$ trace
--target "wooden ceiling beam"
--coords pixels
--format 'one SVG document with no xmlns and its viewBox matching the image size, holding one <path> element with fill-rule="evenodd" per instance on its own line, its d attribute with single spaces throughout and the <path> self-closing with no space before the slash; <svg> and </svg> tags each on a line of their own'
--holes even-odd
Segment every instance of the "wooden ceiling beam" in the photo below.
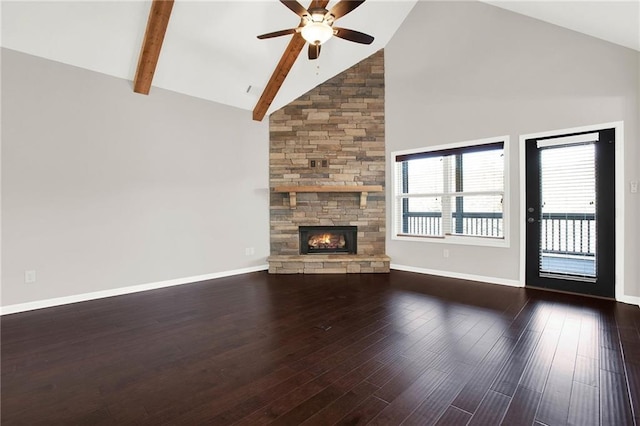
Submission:
<svg viewBox="0 0 640 426">
<path fill-rule="evenodd" d="M 148 95 L 150 90 L 163 42 L 165 36 L 174 2 L 174 0 L 153 0 L 150 11 L 145 34 L 139 57 L 137 69 L 134 81 L 134 92 Z"/>
<path fill-rule="evenodd" d="M 294 33 L 292 38 L 285 50 L 279 62 L 253 111 L 253 119 L 257 121 L 262 121 L 266 113 L 299 55 L 306 42 L 299 33 Z M 312 2 L 312 6 L 325 8 L 330 0 L 317 0 Z"/>
<path fill-rule="evenodd" d="M 295 33 L 284 52 L 270 79 L 253 111 L 253 119 L 257 121 L 262 121 L 267 111 L 278 92 L 306 42 L 299 33 Z"/>
</svg>

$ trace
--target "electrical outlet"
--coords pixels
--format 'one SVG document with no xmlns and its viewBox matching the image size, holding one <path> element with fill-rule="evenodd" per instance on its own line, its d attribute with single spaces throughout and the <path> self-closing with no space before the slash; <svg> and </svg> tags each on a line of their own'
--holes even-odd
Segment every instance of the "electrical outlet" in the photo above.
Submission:
<svg viewBox="0 0 640 426">
<path fill-rule="evenodd" d="M 255 254 L 255 249 L 252 247 L 248 247 L 250 248 L 245 248 L 245 255 L 247 256 L 251 256 Z"/>
<path fill-rule="evenodd" d="M 444 249 L 443 252 L 443 257 L 445 258 L 449 258 L 449 254 L 450 254 L 448 249 Z"/>
<path fill-rule="evenodd" d="M 636 180 L 630 182 L 630 192 L 633 193 L 638 193 L 638 181 Z"/>
<path fill-rule="evenodd" d="M 35 283 L 36 281 L 36 271 L 34 270 L 26 270 L 24 274 L 24 279 L 25 283 Z"/>
</svg>

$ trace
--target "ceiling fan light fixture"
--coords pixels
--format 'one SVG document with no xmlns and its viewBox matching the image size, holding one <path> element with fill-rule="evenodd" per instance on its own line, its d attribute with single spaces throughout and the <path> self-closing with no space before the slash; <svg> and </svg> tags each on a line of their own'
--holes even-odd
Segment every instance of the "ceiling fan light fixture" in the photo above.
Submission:
<svg viewBox="0 0 640 426">
<path fill-rule="evenodd" d="M 327 41 L 333 36 L 334 32 L 333 28 L 325 22 L 308 22 L 301 30 L 301 35 L 308 43 L 316 45 L 320 45 Z"/>
</svg>

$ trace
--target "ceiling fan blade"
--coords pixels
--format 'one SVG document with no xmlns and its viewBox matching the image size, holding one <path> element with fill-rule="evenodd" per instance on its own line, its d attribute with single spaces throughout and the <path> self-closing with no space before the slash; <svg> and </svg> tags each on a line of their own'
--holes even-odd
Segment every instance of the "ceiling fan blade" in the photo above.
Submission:
<svg viewBox="0 0 640 426">
<path fill-rule="evenodd" d="M 362 4 L 365 0 L 354 1 L 348 0 L 343 0 L 335 5 L 329 12 L 329 14 L 333 15 L 335 19 L 337 19 L 349 13 L 355 9 Z"/>
<path fill-rule="evenodd" d="M 295 28 L 293 29 L 289 29 L 277 31 L 260 35 L 257 36 L 258 39 L 266 39 L 295 33 L 297 29 Z"/>
<path fill-rule="evenodd" d="M 319 45 L 313 44 L 309 44 L 308 57 L 310 60 L 314 60 L 318 58 L 320 54 L 321 46 Z"/>
<path fill-rule="evenodd" d="M 283 4 L 288 8 L 299 16 L 302 17 L 308 14 L 307 9 L 304 8 L 298 1 L 294 0 L 281 0 L 279 1 Z"/>
<path fill-rule="evenodd" d="M 346 40 L 362 44 L 368 44 L 366 45 L 373 43 L 374 37 L 364 33 L 349 29 L 333 27 L 335 31 L 335 36 Z"/>
</svg>

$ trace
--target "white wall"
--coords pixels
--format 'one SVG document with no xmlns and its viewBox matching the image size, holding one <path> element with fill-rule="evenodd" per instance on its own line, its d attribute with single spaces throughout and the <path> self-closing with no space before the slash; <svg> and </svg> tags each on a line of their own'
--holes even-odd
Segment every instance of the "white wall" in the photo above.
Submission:
<svg viewBox="0 0 640 426">
<path fill-rule="evenodd" d="M 3 48 L 2 52 L 2 306 L 266 265 L 269 247 L 268 186 L 268 121 L 254 123 L 249 112 L 154 88 L 148 97 L 132 93 L 131 82 L 12 51 Z M 24 284 L 24 270 L 36 270 L 37 282 Z M 245 256 L 245 248 L 254 247 L 255 255 Z"/>
<path fill-rule="evenodd" d="M 496 278 L 496 280 L 518 281 L 520 251 L 518 135 L 624 120 L 625 132 L 625 182 L 638 178 L 639 150 L 639 52 L 478 2 L 419 2 L 385 49 L 386 87 L 387 152 L 503 135 L 511 135 L 512 147 L 510 155 L 510 248 L 492 248 L 400 241 L 387 238 L 387 253 L 395 264 L 421 269 Z M 624 218 L 626 230 L 624 291 L 626 296 L 640 296 L 640 270 L 638 265 L 640 197 L 626 188 Z M 450 258 L 443 258 L 443 248 L 449 249 Z M 386 182 L 391 183 L 389 163 Z M 387 228 L 391 231 L 391 218 L 389 214 Z"/>
</svg>

